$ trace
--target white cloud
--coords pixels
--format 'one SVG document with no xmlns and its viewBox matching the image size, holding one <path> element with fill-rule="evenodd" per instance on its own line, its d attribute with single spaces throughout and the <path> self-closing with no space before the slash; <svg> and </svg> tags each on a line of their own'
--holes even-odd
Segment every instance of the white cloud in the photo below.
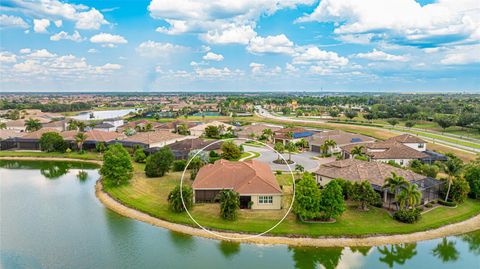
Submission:
<svg viewBox="0 0 480 269">
<path fill-rule="evenodd" d="M 46 49 L 39 49 L 41 50 L 37 50 L 29 54 L 28 53 L 28 57 L 33 58 L 52 58 L 57 56 L 57 55 L 50 52 Z"/>
<path fill-rule="evenodd" d="M 14 63 L 18 60 L 16 60 L 16 55 L 12 53 L 6 51 L 2 51 L 1 53 L 0 51 L 0 62 L 5 63 Z"/>
<path fill-rule="evenodd" d="M 90 38 L 90 42 L 94 43 L 98 43 L 117 44 L 124 44 L 129 42 L 122 36 L 118 35 L 114 35 L 107 33 L 101 33 L 95 35 Z"/>
<path fill-rule="evenodd" d="M 96 49 L 92 48 L 87 51 L 89 53 L 96 53 L 100 52 Z"/>
<path fill-rule="evenodd" d="M 99 11 L 94 8 L 90 8 L 84 5 L 78 5 L 66 3 L 56 0 L 43 0 L 41 1 L 16 1 L 15 4 L 16 5 L 15 9 L 27 14 L 33 14 L 37 17 L 44 17 L 49 16 L 53 18 L 63 18 L 69 20 L 74 21 L 76 29 L 99 29 L 101 25 L 110 24 L 104 18 L 104 17 Z"/>
<path fill-rule="evenodd" d="M 476 63 L 480 63 L 480 45 L 476 44 L 478 45 L 460 46 L 455 47 L 449 50 L 441 61 L 441 64 L 448 65 L 462 65 Z"/>
<path fill-rule="evenodd" d="M 223 55 L 214 53 L 212 52 L 208 52 L 207 54 L 203 56 L 204 61 L 205 60 L 216 61 L 222 61 L 224 59 Z"/>
<path fill-rule="evenodd" d="M 194 70 L 197 77 L 204 78 L 220 78 L 233 76 L 238 74 L 238 71 L 233 71 L 226 67 L 224 68 L 217 68 L 211 67 L 209 68 L 197 68 Z"/>
<path fill-rule="evenodd" d="M 81 42 L 84 40 L 78 31 L 73 31 L 75 32 L 71 35 L 64 31 L 62 31 L 52 36 L 51 35 L 50 40 L 55 41 L 66 40 L 70 40 L 76 42 Z"/>
<path fill-rule="evenodd" d="M 140 44 L 136 49 L 136 50 L 141 56 L 148 57 L 167 57 L 171 54 L 177 52 L 182 51 L 186 49 L 187 48 L 182 46 L 169 43 L 162 43 L 151 41 L 150 40 Z"/>
<path fill-rule="evenodd" d="M 256 36 L 256 33 L 251 25 L 239 25 L 231 24 L 221 25 L 220 29 L 211 30 L 206 33 L 201 35 L 201 38 L 205 41 L 209 43 L 216 44 L 247 44 L 252 38 Z"/>
<path fill-rule="evenodd" d="M 24 49 L 20 49 L 19 52 L 22 54 L 27 54 L 31 53 L 31 49 L 29 48 L 22 48 Z"/>
<path fill-rule="evenodd" d="M 281 35 L 263 37 L 257 36 L 251 39 L 249 44 L 247 47 L 247 51 L 254 53 L 275 53 L 294 54 L 294 46 L 293 42 L 288 39 L 284 34 L 279 34 Z"/>
<path fill-rule="evenodd" d="M 287 72 L 294 73 L 298 71 L 299 69 L 293 65 L 289 63 L 286 63 L 286 67 L 285 68 Z"/>
<path fill-rule="evenodd" d="M 63 21 L 61 20 L 55 20 L 54 23 L 57 28 L 59 28 L 63 25 Z"/>
<path fill-rule="evenodd" d="M 414 0 L 365 0 L 361 1 L 353 0 L 321 0 L 314 12 L 299 19 L 300 22 L 314 21 L 323 22 L 335 22 L 335 33 L 342 35 L 355 35 L 360 36 L 364 34 L 374 35 L 378 39 L 386 39 L 395 43 L 420 46 L 463 41 L 480 41 L 480 11 L 477 0 L 441 0 L 423 6 Z"/>
<path fill-rule="evenodd" d="M 33 20 L 34 24 L 34 31 L 38 33 L 46 33 L 47 31 L 47 29 L 50 25 L 50 21 L 47 19 L 35 19 Z"/>
<path fill-rule="evenodd" d="M 305 65 L 314 64 L 319 64 L 331 66 L 346 66 L 349 62 L 347 58 L 340 56 L 336 52 L 326 51 L 322 50 L 317 47 L 307 47 L 305 48 L 301 48 L 298 53 L 294 56 L 293 60 L 293 64 L 301 64 Z"/>
<path fill-rule="evenodd" d="M 13 16 L 2 14 L 0 16 L 0 28 L 10 28 L 8 27 L 17 28 L 28 28 L 29 26 L 21 17 Z"/>
<path fill-rule="evenodd" d="M 261 72 L 265 65 L 260 63 L 259 63 L 254 62 L 250 63 L 249 67 L 251 68 L 251 72 L 253 73 L 257 73 Z"/>
<path fill-rule="evenodd" d="M 354 57 L 364 59 L 375 61 L 390 61 L 401 62 L 405 62 L 409 60 L 408 57 L 399 55 L 394 55 L 386 53 L 385 52 L 374 49 L 372 52 L 355 54 Z"/>
<path fill-rule="evenodd" d="M 108 63 L 102 66 L 95 67 L 95 72 L 98 73 L 102 74 L 103 73 L 108 73 L 112 71 L 118 70 L 122 68 L 122 65 L 116 64 Z"/>
</svg>

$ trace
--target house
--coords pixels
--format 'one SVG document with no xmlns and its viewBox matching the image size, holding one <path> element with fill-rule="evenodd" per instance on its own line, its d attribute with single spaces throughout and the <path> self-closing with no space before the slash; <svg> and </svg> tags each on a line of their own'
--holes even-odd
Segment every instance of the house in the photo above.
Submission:
<svg viewBox="0 0 480 269">
<path fill-rule="evenodd" d="M 163 146 L 171 144 L 189 138 L 188 136 L 184 136 L 173 133 L 166 131 L 154 131 L 152 132 L 139 132 L 131 136 L 115 141 L 121 144 L 126 147 L 133 147 L 137 145 L 143 148 L 163 147 Z"/>
<path fill-rule="evenodd" d="M 256 124 L 248 125 L 240 127 L 240 130 L 236 132 L 237 136 L 241 138 L 251 138 L 252 133 L 256 138 L 260 137 L 265 129 L 271 129 L 272 133 L 277 131 L 281 129 L 283 127 L 274 125 L 270 125 L 259 123 L 260 124 Z"/>
<path fill-rule="evenodd" d="M 194 192 L 194 199 L 195 203 L 208 202 L 213 202 L 217 201 L 219 192 L 226 189 L 230 189 L 240 194 L 240 204 L 241 208 L 262 209 L 281 209 L 282 205 L 282 190 L 277 182 L 275 177 L 271 170 L 269 165 L 256 160 L 252 160 L 240 162 L 233 162 L 221 159 L 212 164 L 208 164 L 200 169 L 192 185 Z"/>
<path fill-rule="evenodd" d="M 237 129 L 237 127 L 223 122 L 218 121 L 214 121 L 207 123 L 198 125 L 190 128 L 190 135 L 198 137 L 204 134 L 206 128 L 210 126 L 214 126 L 219 128 L 220 130 L 220 134 L 222 134 L 226 133 L 229 129 L 233 130 Z"/>
<path fill-rule="evenodd" d="M 416 136 L 409 134 L 401 134 L 403 135 L 396 136 L 386 140 L 385 142 L 395 142 L 400 143 L 413 149 L 418 151 L 422 151 L 422 152 L 427 150 L 427 142 L 420 138 Z"/>
<path fill-rule="evenodd" d="M 303 138 L 303 139 L 307 139 L 315 134 L 314 133 L 314 132 L 306 130 L 307 129 L 299 127 L 295 127 L 293 128 L 285 128 L 278 130 L 274 133 L 274 143 L 280 142 L 281 143 L 286 144 L 289 142 L 293 142 L 295 143 L 299 141 Z"/>
<path fill-rule="evenodd" d="M 120 118 L 113 118 L 111 119 L 107 119 L 103 120 L 103 124 L 104 123 L 112 125 L 116 128 L 117 128 L 124 125 L 124 120 Z"/>
<path fill-rule="evenodd" d="M 0 150 L 7 150 L 11 149 L 16 148 L 16 143 L 15 139 L 24 135 L 26 133 L 15 131 L 17 130 L 0 129 Z"/>
<path fill-rule="evenodd" d="M 19 119 L 17 120 L 13 120 L 5 122 L 6 128 L 8 130 L 12 130 L 20 132 L 25 132 L 26 128 L 25 123 L 25 119 Z"/>
<path fill-rule="evenodd" d="M 93 130 L 109 132 L 114 132 L 116 131 L 116 127 L 113 125 L 112 124 L 103 122 L 103 123 L 96 124 L 92 129 Z"/>
<path fill-rule="evenodd" d="M 204 148 L 204 151 L 208 153 L 210 151 L 219 151 L 223 142 L 219 142 L 211 145 L 210 144 L 215 141 L 208 141 L 203 139 L 197 138 L 191 138 L 189 139 L 181 140 L 169 145 L 170 148 L 174 154 L 176 160 L 183 159 L 188 159 L 190 152 L 200 150 Z"/>
<path fill-rule="evenodd" d="M 177 132 L 178 131 L 178 127 L 182 125 L 186 126 L 187 129 L 189 129 L 196 126 L 200 124 L 201 123 L 197 122 L 186 121 L 177 120 L 175 121 L 163 123 L 158 125 L 157 129 L 166 130 L 173 132 Z"/>
<path fill-rule="evenodd" d="M 331 140 L 335 141 L 336 145 L 335 147 L 331 148 L 331 152 L 341 152 L 341 147 L 354 144 L 363 143 L 370 143 L 375 141 L 375 139 L 370 137 L 358 134 L 346 132 L 339 130 L 331 130 L 333 131 L 328 131 L 317 133 L 312 136 L 308 139 L 310 150 L 314 152 L 321 152 L 321 147 L 327 140 Z"/>
<path fill-rule="evenodd" d="M 97 144 L 99 143 L 103 143 L 107 144 L 108 143 L 125 137 L 125 135 L 121 133 L 95 130 L 92 130 L 85 132 L 87 139 L 84 143 L 83 146 L 84 149 L 95 149 Z"/>
<path fill-rule="evenodd" d="M 402 166 L 406 166 L 413 160 L 420 160 L 424 158 L 428 157 L 428 155 L 420 151 L 415 150 L 410 147 L 397 142 L 375 142 L 373 143 L 366 143 L 352 144 L 345 146 L 341 147 L 343 156 L 346 159 L 350 158 L 354 158 L 351 152 L 357 146 L 362 146 L 362 150 L 363 154 L 367 156 L 370 160 L 374 161 L 385 162 L 393 161 L 398 164 Z"/>
<path fill-rule="evenodd" d="M 341 178 L 353 182 L 358 182 L 366 180 L 371 184 L 374 190 L 382 194 L 383 198 L 385 204 L 390 204 L 394 199 L 394 194 L 382 189 L 382 187 L 385 183 L 385 179 L 391 176 L 393 171 L 397 175 L 402 177 L 411 183 L 418 185 L 419 189 L 422 193 L 422 203 L 427 203 L 430 201 L 438 199 L 440 190 L 444 182 L 415 173 L 411 171 L 399 168 L 386 164 L 378 162 L 371 162 L 353 159 L 348 159 L 333 162 L 321 165 L 319 169 L 315 172 L 317 183 L 322 186 L 334 179 Z"/>
<path fill-rule="evenodd" d="M 157 122 L 146 120 L 138 120 L 136 121 L 132 121 L 125 124 L 118 129 L 122 131 L 123 131 L 127 129 L 133 129 L 139 131 L 146 130 L 146 126 L 149 124 L 151 124 L 152 128 L 150 129 L 154 130 L 159 129 L 159 128 L 162 124 Z"/>
<path fill-rule="evenodd" d="M 57 121 L 53 121 L 46 123 L 42 124 L 42 127 L 45 128 L 52 128 L 58 130 L 59 132 L 64 131 L 66 130 L 67 124 L 65 120 L 59 120 Z"/>
<path fill-rule="evenodd" d="M 60 132 L 54 128 L 42 128 L 42 129 L 29 133 L 25 133 L 23 136 L 15 138 L 16 146 L 17 149 L 28 150 L 40 150 L 40 142 L 39 144 L 40 139 L 44 133 L 51 132 L 59 133 L 64 139 L 66 141 L 70 143 L 70 148 L 74 144 L 75 136 L 77 133 L 77 131 L 68 131 Z"/>
</svg>

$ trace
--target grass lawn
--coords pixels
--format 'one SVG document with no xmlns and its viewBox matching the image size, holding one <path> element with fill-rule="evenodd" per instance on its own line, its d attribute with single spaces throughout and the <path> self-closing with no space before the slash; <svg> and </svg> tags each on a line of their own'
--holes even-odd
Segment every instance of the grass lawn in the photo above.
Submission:
<svg viewBox="0 0 480 269">
<path fill-rule="evenodd" d="M 404 224 L 393 220 L 384 209 L 372 208 L 366 212 L 358 211 L 356 205 L 348 203 L 348 210 L 333 224 L 309 224 L 298 222 L 291 212 L 283 223 L 270 233 L 277 235 L 298 235 L 315 237 L 322 236 L 356 236 L 376 234 L 392 234 L 407 233 L 435 228 L 451 223 L 462 221 L 480 213 L 480 201 L 466 200 L 468 201 L 456 208 L 440 207 L 424 214 L 419 222 L 414 224 Z M 129 185 L 107 188 L 106 191 L 117 200 L 130 207 L 168 221 L 195 226 L 186 213 L 179 214 L 171 212 L 168 208 L 167 195 L 180 180 L 180 173 L 171 173 L 161 178 L 146 178 L 143 172 L 144 164 L 135 164 L 135 177 Z M 191 212 L 200 224 L 215 229 L 242 232 L 258 233 L 266 230 L 277 222 L 285 214 L 291 200 L 291 194 L 292 190 L 291 181 L 288 174 L 283 174 L 277 177 L 286 194 L 283 203 L 284 209 L 267 211 L 240 210 L 238 220 L 232 222 L 223 220 L 219 217 L 219 204 L 201 204 L 195 205 Z M 187 175 L 185 184 L 191 183 Z"/>
<path fill-rule="evenodd" d="M 102 160 L 102 154 L 94 152 L 87 152 L 80 154 L 76 152 L 66 153 L 51 152 L 29 151 L 0 151 L 0 157 L 44 157 L 49 158 L 47 157 L 56 158 L 69 158 L 87 160 Z"/>
<path fill-rule="evenodd" d="M 480 149 L 480 144 L 468 141 L 439 135 L 415 130 L 408 130 L 407 132 L 414 134 L 415 134 L 433 139 L 441 140 L 469 147 L 474 148 Z M 407 131 L 402 129 L 397 128 L 393 128 L 394 130 L 403 131 Z"/>
</svg>

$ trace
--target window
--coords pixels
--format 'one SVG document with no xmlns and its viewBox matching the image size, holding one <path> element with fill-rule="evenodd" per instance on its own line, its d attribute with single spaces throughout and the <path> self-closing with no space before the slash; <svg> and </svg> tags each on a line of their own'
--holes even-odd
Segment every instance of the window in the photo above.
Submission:
<svg viewBox="0 0 480 269">
<path fill-rule="evenodd" d="M 418 148 L 424 148 L 424 144 L 422 143 L 420 144 L 418 144 Z"/>
<path fill-rule="evenodd" d="M 273 202 L 273 196 L 259 196 L 259 204 L 272 204 Z"/>
</svg>

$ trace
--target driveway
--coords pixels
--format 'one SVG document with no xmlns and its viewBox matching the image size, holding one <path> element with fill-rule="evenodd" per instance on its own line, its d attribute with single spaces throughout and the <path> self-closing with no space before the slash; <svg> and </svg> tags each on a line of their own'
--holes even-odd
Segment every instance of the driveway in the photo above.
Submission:
<svg viewBox="0 0 480 269">
<path fill-rule="evenodd" d="M 318 153 L 310 152 L 301 152 L 303 153 L 292 154 L 291 159 L 295 163 L 289 165 L 294 172 L 295 165 L 298 164 L 302 165 L 306 171 L 312 172 L 317 170 L 320 164 L 330 162 L 336 160 L 333 158 L 324 158 L 320 160 L 315 160 L 311 158 L 318 155 Z M 274 171 L 289 171 L 288 165 L 276 164 L 272 162 L 278 158 L 276 153 L 268 148 L 264 147 L 257 147 L 249 146 L 244 144 L 243 146 L 245 151 L 259 152 L 260 156 L 255 159 L 269 164 Z M 285 159 L 288 159 L 288 153 L 282 154 Z"/>
</svg>

